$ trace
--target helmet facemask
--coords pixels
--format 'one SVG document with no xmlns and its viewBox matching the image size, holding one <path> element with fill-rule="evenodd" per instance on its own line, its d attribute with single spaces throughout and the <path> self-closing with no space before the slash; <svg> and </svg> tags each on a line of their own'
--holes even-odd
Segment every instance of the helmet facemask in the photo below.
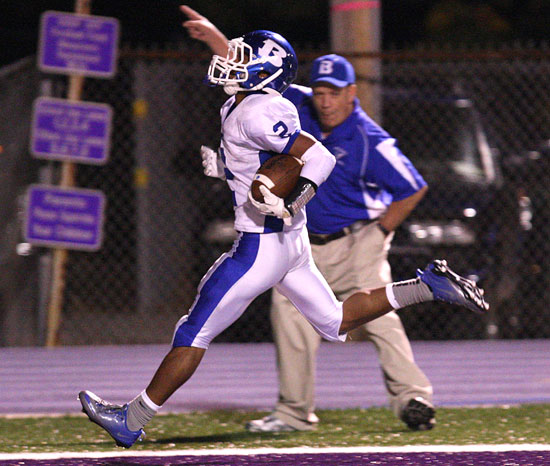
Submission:
<svg viewBox="0 0 550 466">
<path fill-rule="evenodd" d="M 244 82 L 248 80 L 248 71 L 247 66 L 251 60 L 253 53 L 252 48 L 244 42 L 242 38 L 230 40 L 228 46 L 228 52 L 226 57 L 214 55 L 208 68 L 207 77 L 209 83 L 216 85 L 223 85 L 227 94 L 232 95 L 241 90 L 239 83 Z"/>
<path fill-rule="evenodd" d="M 282 74 L 283 70 L 280 66 L 273 72 L 273 61 L 278 59 L 273 56 L 256 56 L 252 47 L 245 42 L 243 38 L 238 38 L 229 41 L 228 48 L 228 53 L 226 57 L 222 57 L 218 55 L 213 55 L 208 71 L 207 78 L 209 83 L 216 85 L 222 85 L 226 94 L 233 95 L 240 91 L 255 91 L 263 88 Z"/>
</svg>

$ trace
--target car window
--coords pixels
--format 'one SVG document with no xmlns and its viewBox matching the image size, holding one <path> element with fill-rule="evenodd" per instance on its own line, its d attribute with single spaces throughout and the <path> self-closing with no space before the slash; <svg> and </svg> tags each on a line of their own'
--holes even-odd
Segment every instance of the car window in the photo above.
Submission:
<svg viewBox="0 0 550 466">
<path fill-rule="evenodd" d="M 488 184 L 496 182 L 498 174 L 495 165 L 495 155 L 489 144 L 479 115 L 472 101 L 466 98 L 448 97 L 432 97 L 421 95 L 407 95 L 387 93 L 384 97 L 384 124 L 388 131 L 398 139 L 401 148 L 419 170 L 431 177 L 441 174 L 458 176 L 466 182 Z"/>
</svg>

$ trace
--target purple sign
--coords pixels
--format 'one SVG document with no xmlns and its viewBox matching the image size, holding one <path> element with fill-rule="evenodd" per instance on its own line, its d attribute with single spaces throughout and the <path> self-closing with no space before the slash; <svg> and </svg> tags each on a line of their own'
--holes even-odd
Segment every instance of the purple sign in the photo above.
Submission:
<svg viewBox="0 0 550 466">
<path fill-rule="evenodd" d="M 115 72 L 117 53 L 119 29 L 119 24 L 116 18 L 75 14 L 52 11 L 47 11 L 41 15 L 41 26 L 39 46 L 39 67 L 42 71 L 66 74 L 78 74 L 86 76 L 105 77 L 112 77 Z"/>
<path fill-rule="evenodd" d="M 37 99 L 34 104 L 30 144 L 30 152 L 37 158 L 96 164 L 103 164 L 107 161 L 110 148 L 110 139 L 112 116 L 112 110 L 109 105 L 85 102 L 74 102 L 62 99 L 42 97 Z"/>
<path fill-rule="evenodd" d="M 26 217 L 25 226 L 25 239 L 32 244 L 70 249 L 91 250 L 96 250 L 100 248 L 102 243 L 102 237 L 105 197 L 101 191 L 77 188 L 62 188 L 46 185 L 31 185 L 27 193 Z"/>
</svg>

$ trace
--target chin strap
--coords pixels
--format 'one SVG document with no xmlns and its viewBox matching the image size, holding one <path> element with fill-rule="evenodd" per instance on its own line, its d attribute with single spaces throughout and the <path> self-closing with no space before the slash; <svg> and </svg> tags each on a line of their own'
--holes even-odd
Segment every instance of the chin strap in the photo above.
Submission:
<svg viewBox="0 0 550 466">
<path fill-rule="evenodd" d="M 312 181 L 303 177 L 299 177 L 298 181 L 294 189 L 284 200 L 284 204 L 286 208 L 292 216 L 296 215 L 314 196 L 318 186 Z"/>
<path fill-rule="evenodd" d="M 230 95 L 230 96 L 234 95 L 238 92 L 250 92 L 258 90 L 271 91 L 278 93 L 275 89 L 264 87 L 268 84 L 275 79 L 281 74 L 283 70 L 281 69 L 268 78 L 251 88 L 244 88 L 240 86 L 240 83 L 230 83 L 224 84 L 223 88 L 226 94 Z"/>
<path fill-rule="evenodd" d="M 233 83 L 229 84 L 225 84 L 223 87 L 225 93 L 231 96 L 236 94 L 238 92 L 243 90 L 244 89 L 240 88 L 238 84 L 234 84 Z"/>
</svg>

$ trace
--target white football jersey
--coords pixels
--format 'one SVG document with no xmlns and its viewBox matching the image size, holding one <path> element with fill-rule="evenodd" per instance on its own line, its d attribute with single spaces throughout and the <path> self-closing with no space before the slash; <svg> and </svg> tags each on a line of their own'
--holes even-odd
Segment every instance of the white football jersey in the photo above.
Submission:
<svg viewBox="0 0 550 466">
<path fill-rule="evenodd" d="M 299 117 L 295 105 L 275 91 L 267 88 L 257 93 L 251 93 L 235 107 L 235 96 L 228 99 L 221 109 L 222 133 L 220 151 L 225 167 L 227 182 L 232 192 L 235 215 L 235 230 L 243 232 L 265 233 L 301 229 L 305 223 L 305 209 L 292 218 L 292 225 L 285 225 L 283 221 L 275 217 L 262 215 L 249 201 L 248 194 L 255 174 L 262 163 L 272 156 L 281 153 L 287 153 L 300 131 Z"/>
</svg>

